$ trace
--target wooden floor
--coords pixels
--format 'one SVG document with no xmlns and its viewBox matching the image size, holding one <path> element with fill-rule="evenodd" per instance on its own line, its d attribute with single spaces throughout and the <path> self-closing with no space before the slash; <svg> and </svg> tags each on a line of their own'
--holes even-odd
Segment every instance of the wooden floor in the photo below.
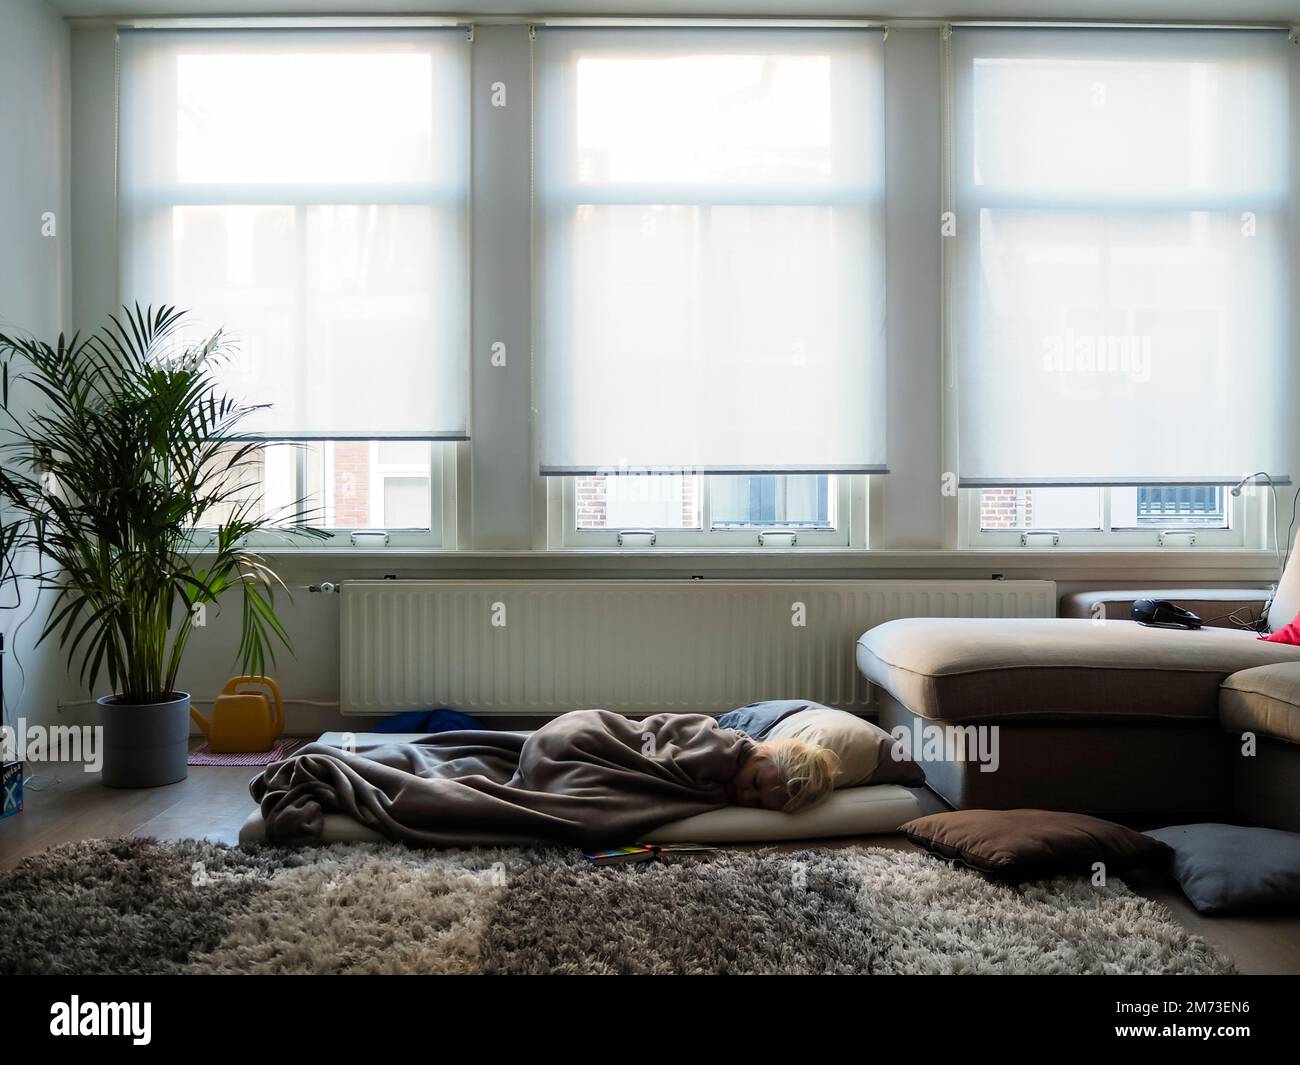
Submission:
<svg viewBox="0 0 1300 1065">
<path fill-rule="evenodd" d="M 240 826 L 253 807 L 246 785 L 257 769 L 238 767 L 191 767 L 187 781 L 161 788 L 123 791 L 103 788 L 97 774 L 83 773 L 81 765 L 46 765 L 31 774 L 23 813 L 0 821 L 0 872 L 11 868 L 26 857 L 66 841 L 95 837 L 147 836 L 165 839 L 199 837 L 235 845 Z M 1144 874 L 1125 878 L 1131 888 L 1166 905 L 1183 925 L 1229 954 L 1242 972 L 1260 974 L 1300 974 L 1300 915 L 1265 917 L 1203 917 L 1187 904 L 1175 883 L 1162 876 Z M 907 850 L 914 845 L 898 835 L 834 841 L 825 845 L 863 844 Z"/>
</svg>

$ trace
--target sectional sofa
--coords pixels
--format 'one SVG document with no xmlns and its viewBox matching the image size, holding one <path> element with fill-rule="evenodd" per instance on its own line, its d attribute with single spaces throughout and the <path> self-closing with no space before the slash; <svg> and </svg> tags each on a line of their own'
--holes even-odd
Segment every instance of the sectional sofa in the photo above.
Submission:
<svg viewBox="0 0 1300 1065">
<path fill-rule="evenodd" d="M 1300 830 L 1300 646 L 1264 641 L 1226 616 L 1267 610 L 1267 629 L 1280 629 L 1300 611 L 1300 564 L 1294 551 L 1271 604 L 1267 589 L 1133 590 L 1066 596 L 1056 619 L 907 619 L 888 622 L 866 632 L 857 643 L 857 666 L 877 690 L 882 728 L 905 728 L 910 736 L 948 736 L 948 744 L 916 745 L 912 755 L 923 762 L 931 787 L 956 808 L 1044 808 L 1129 816 L 1177 814 L 1236 818 L 1271 827 Z M 1127 619 L 1137 598 L 1168 598 L 1215 622 L 1195 631 L 1147 627 Z M 996 742 L 996 761 L 970 757 L 978 742 Z"/>
</svg>

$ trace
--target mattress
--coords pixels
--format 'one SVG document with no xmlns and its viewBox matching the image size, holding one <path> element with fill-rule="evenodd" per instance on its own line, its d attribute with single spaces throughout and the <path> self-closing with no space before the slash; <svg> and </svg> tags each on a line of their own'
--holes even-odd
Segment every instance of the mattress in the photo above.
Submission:
<svg viewBox="0 0 1300 1065">
<path fill-rule="evenodd" d="M 814 807 L 792 814 L 748 807 L 727 807 L 682 819 L 660 827 L 641 842 L 668 843 L 732 843 L 797 840 L 894 833 L 906 821 L 932 811 L 933 802 L 924 790 L 892 785 L 874 785 L 835 790 L 830 798 Z M 320 843 L 351 842 L 383 842 L 384 836 L 344 814 L 326 814 Z M 322 734 L 319 742 L 337 746 L 351 745 L 359 751 L 385 743 L 414 741 L 424 734 L 331 733 Z M 265 826 L 259 809 L 253 809 L 238 834 L 241 845 L 265 843 Z"/>
</svg>

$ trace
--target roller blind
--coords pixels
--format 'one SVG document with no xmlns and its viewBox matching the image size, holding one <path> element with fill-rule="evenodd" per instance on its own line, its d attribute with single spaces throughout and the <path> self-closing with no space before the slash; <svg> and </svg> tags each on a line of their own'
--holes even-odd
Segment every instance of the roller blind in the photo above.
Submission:
<svg viewBox="0 0 1300 1065">
<path fill-rule="evenodd" d="M 585 474 L 626 469 L 722 473 L 880 471 L 885 469 L 885 408 L 882 35 L 877 29 L 544 29 L 535 41 L 535 395 L 540 421 L 540 460 L 543 474 Z"/>
<path fill-rule="evenodd" d="M 951 36 L 949 123 L 955 237 L 949 237 L 949 344 L 956 372 L 960 483 L 973 486 L 1223 484 L 1260 469 L 1283 479 L 1288 471 L 1293 414 L 1291 301 L 1289 68 L 1293 49 L 1283 31 L 970 29 L 955 29 Z"/>
<path fill-rule="evenodd" d="M 222 371 L 223 384 L 238 397 L 267 406 L 247 426 L 268 437 L 465 439 L 468 434 L 468 328 L 469 43 L 463 30 L 267 30 L 123 31 L 120 42 L 119 197 L 122 295 L 126 302 L 171 303 L 194 311 L 196 329 L 227 328 L 238 347 Z"/>
</svg>

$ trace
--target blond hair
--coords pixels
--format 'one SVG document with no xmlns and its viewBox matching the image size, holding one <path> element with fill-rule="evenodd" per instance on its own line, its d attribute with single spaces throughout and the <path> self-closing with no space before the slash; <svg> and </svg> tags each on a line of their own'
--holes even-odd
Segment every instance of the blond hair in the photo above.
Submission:
<svg viewBox="0 0 1300 1065">
<path fill-rule="evenodd" d="M 821 802 L 832 791 L 839 762 L 838 756 L 828 748 L 794 738 L 787 738 L 763 742 L 758 745 L 756 753 L 760 752 L 770 760 L 776 769 L 786 789 L 788 799 L 782 808 L 784 812 L 793 813 Z"/>
</svg>

